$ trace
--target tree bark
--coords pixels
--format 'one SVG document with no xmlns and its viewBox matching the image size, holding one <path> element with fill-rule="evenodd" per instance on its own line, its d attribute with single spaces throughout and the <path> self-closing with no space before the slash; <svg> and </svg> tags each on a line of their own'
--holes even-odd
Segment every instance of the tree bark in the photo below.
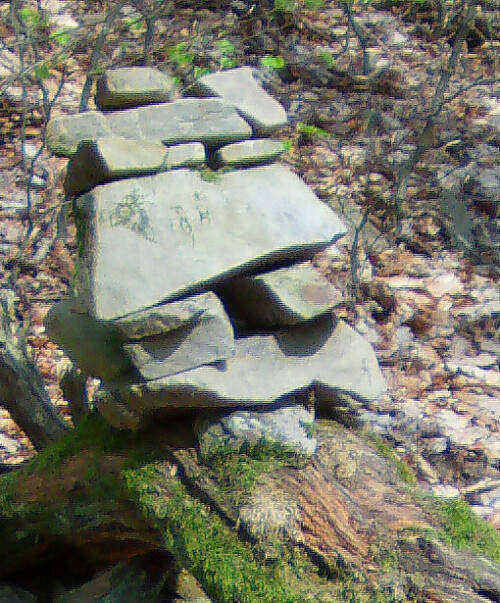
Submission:
<svg viewBox="0 0 500 603">
<path fill-rule="evenodd" d="M 227 453 L 204 465 L 198 459 L 189 415 L 133 433 L 114 431 L 92 414 L 72 433 L 43 452 L 26 467 L 0 479 L 0 547 L 9 553 L 0 568 L 0 582 L 46 562 L 54 567 L 73 558 L 78 565 L 94 570 L 135 556 L 168 551 L 178 566 L 194 575 L 214 603 L 272 603 L 360 601 L 402 602 L 408 600 L 438 603 L 484 603 L 500 600 L 500 566 L 476 552 L 456 550 L 438 538 L 442 522 L 433 506 L 402 482 L 397 468 L 378 453 L 359 434 L 332 421 L 321 420 L 318 424 L 319 451 L 313 461 L 302 467 L 287 466 L 284 459 L 269 457 L 255 458 Z"/>
<path fill-rule="evenodd" d="M 0 293 L 0 402 L 10 413 L 12 418 L 25 433 L 37 451 L 64 434 L 69 427 L 61 414 L 52 403 L 46 391 L 43 381 L 35 364 L 28 353 L 20 330 L 15 321 L 13 307 L 13 295 L 11 291 Z"/>
</svg>

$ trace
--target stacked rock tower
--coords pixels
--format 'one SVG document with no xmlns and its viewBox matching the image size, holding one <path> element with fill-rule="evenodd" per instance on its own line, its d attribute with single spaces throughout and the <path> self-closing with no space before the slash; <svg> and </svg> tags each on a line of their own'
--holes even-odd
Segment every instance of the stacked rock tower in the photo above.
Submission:
<svg viewBox="0 0 500 603">
<path fill-rule="evenodd" d="M 75 278 L 75 296 L 54 306 L 46 317 L 47 334 L 62 347 L 84 373 L 101 378 L 102 386 L 95 399 L 99 411 L 115 427 L 137 429 L 147 417 L 164 409 L 198 407 L 229 409 L 223 428 L 233 432 L 252 421 L 261 424 L 260 438 L 286 431 L 292 446 L 296 432 L 311 423 L 314 416 L 298 403 L 312 387 L 325 404 L 341 392 L 361 401 L 375 399 L 386 389 L 372 347 L 347 324 L 336 320 L 332 311 L 339 300 L 337 290 L 312 266 L 311 258 L 346 233 L 342 220 L 297 176 L 278 161 L 284 145 L 268 136 L 287 123 L 286 110 L 259 85 L 253 69 L 246 67 L 203 76 L 188 93 L 192 96 L 178 99 L 173 79 L 155 68 L 135 67 L 107 71 L 97 84 L 96 104 L 99 110 L 52 119 L 47 129 L 48 146 L 54 153 L 70 157 L 65 185 L 66 195 L 73 199 L 78 229 L 79 257 Z"/>
</svg>

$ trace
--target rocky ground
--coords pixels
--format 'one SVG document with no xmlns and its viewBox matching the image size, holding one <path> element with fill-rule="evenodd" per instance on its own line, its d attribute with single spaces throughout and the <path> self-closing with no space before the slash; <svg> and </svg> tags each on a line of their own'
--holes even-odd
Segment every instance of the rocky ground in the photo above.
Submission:
<svg viewBox="0 0 500 603">
<path fill-rule="evenodd" d="M 343 292 L 345 301 L 336 310 L 373 344 L 388 382 L 388 394 L 370 407 L 355 411 L 372 429 L 386 438 L 415 471 L 422 487 L 445 496 L 464 496 L 480 514 L 500 528 L 500 285 L 500 82 L 494 81 L 498 68 L 498 5 L 486 4 L 460 54 L 444 95 L 446 102 L 428 129 L 424 127 L 436 97 L 437 86 L 450 57 L 453 23 L 439 29 L 432 6 L 403 3 L 383 8 L 371 5 L 354 10 L 352 18 L 361 32 L 370 74 L 363 75 L 363 49 L 344 10 L 330 1 L 320 10 L 297 10 L 295 14 L 254 10 L 243 2 L 234 2 L 230 10 L 225 7 L 195 9 L 181 2 L 167 18 L 157 19 L 153 63 L 168 69 L 188 85 L 201 70 L 240 65 L 260 65 L 263 57 L 279 58 L 277 70 L 264 59 L 262 75 L 265 84 L 287 109 L 291 123 L 281 136 L 291 144 L 284 159 L 331 206 L 344 214 L 352 232 L 338 244 L 339 252 L 319 255 L 315 263 Z M 0 225 L 1 278 L 4 287 L 14 288 L 30 342 L 54 403 L 67 410 L 57 382 L 68 361 L 46 337 L 42 320 L 52 303 L 64 297 L 70 288 L 74 253 L 73 226 L 67 214 L 61 187 L 61 174 L 66 162 L 43 151 L 36 162 L 31 188 L 33 229 L 29 230 L 25 175 L 21 166 L 38 152 L 43 124 L 39 90 L 33 81 L 28 87 L 24 148 L 20 145 L 23 93 L 16 81 L 0 95 L 0 201 L 3 209 Z M 126 6 L 103 47 L 103 65 L 140 65 L 144 30 L 130 27 L 135 9 Z M 90 42 L 64 61 L 67 74 L 52 113 L 76 113 L 89 62 Z M 54 28 L 82 26 L 88 37 L 104 8 L 82 2 L 44 1 Z M 4 409 L 0 414 L 0 462 L 16 466 L 34 452 Z M 15 34 L 8 25 L 8 5 L 0 4 L 0 23 L 5 45 L 0 50 L 0 85 L 9 75 L 9 61 L 15 65 Z M 393 203 L 407 163 L 421 146 L 426 148 L 411 170 L 401 204 Z M 51 95 L 58 90 L 63 64 L 55 62 L 45 83 Z M 492 23 L 488 36 L 480 36 L 484 20 Z"/>
</svg>

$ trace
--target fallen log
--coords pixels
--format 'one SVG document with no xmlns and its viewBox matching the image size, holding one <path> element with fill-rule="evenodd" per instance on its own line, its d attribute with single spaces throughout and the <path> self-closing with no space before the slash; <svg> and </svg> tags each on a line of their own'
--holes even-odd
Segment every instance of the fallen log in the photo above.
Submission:
<svg viewBox="0 0 500 603">
<path fill-rule="evenodd" d="M 430 501 L 402 480 L 399 468 L 381 454 L 359 433 L 330 420 L 318 420 L 319 449 L 314 459 L 304 466 L 292 466 L 289 459 L 264 448 L 249 455 L 228 451 L 202 463 L 199 458 L 192 428 L 194 413 L 177 418 L 168 418 L 135 433 L 114 431 L 97 416 L 88 416 L 75 430 L 47 448 L 20 470 L 0 477 L 0 545 L 7 553 L 0 568 L 0 582 L 7 582 L 50 564 L 52 582 L 64 580 L 54 568 L 60 567 L 67 582 L 70 572 L 75 584 L 116 563 L 162 553 L 171 555 L 177 576 L 186 571 L 194 576 L 214 603 L 270 603 L 360 601 L 413 601 L 476 603 L 500 600 L 500 566 L 473 548 L 458 550 L 445 540 L 447 525 L 440 504 Z"/>
</svg>

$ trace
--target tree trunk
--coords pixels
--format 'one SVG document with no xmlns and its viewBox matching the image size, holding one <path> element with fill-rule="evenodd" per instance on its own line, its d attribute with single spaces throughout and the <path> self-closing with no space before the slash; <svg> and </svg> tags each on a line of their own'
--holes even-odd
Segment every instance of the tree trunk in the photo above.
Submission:
<svg viewBox="0 0 500 603">
<path fill-rule="evenodd" d="M 191 429 L 191 414 L 135 433 L 117 432 L 105 425 L 99 417 L 89 416 L 80 426 L 19 471 L 0 478 L 0 545 L 7 554 L 0 568 L 0 582 L 45 564 L 66 569 L 70 560 L 88 573 L 128 558 L 168 550 L 178 566 L 194 575 L 214 603 L 272 603 L 357 601 L 400 602 L 483 603 L 500 600 L 500 566 L 473 550 L 459 551 L 438 538 L 444 523 L 436 503 L 431 503 L 402 481 L 397 467 L 381 455 L 357 432 L 325 419 L 318 422 L 319 451 L 313 461 L 302 467 L 288 466 L 286 460 L 263 454 L 259 459 L 228 452 L 203 465 L 198 458 Z"/>
<path fill-rule="evenodd" d="M 24 344 L 19 328 L 16 328 L 13 309 L 13 295 L 12 291 L 2 292 L 0 299 L 0 402 L 10 413 L 12 418 L 25 433 L 37 450 L 58 439 L 68 429 L 68 425 L 58 410 L 52 403 L 46 391 L 43 381 L 35 364 L 29 355 Z"/>
</svg>

